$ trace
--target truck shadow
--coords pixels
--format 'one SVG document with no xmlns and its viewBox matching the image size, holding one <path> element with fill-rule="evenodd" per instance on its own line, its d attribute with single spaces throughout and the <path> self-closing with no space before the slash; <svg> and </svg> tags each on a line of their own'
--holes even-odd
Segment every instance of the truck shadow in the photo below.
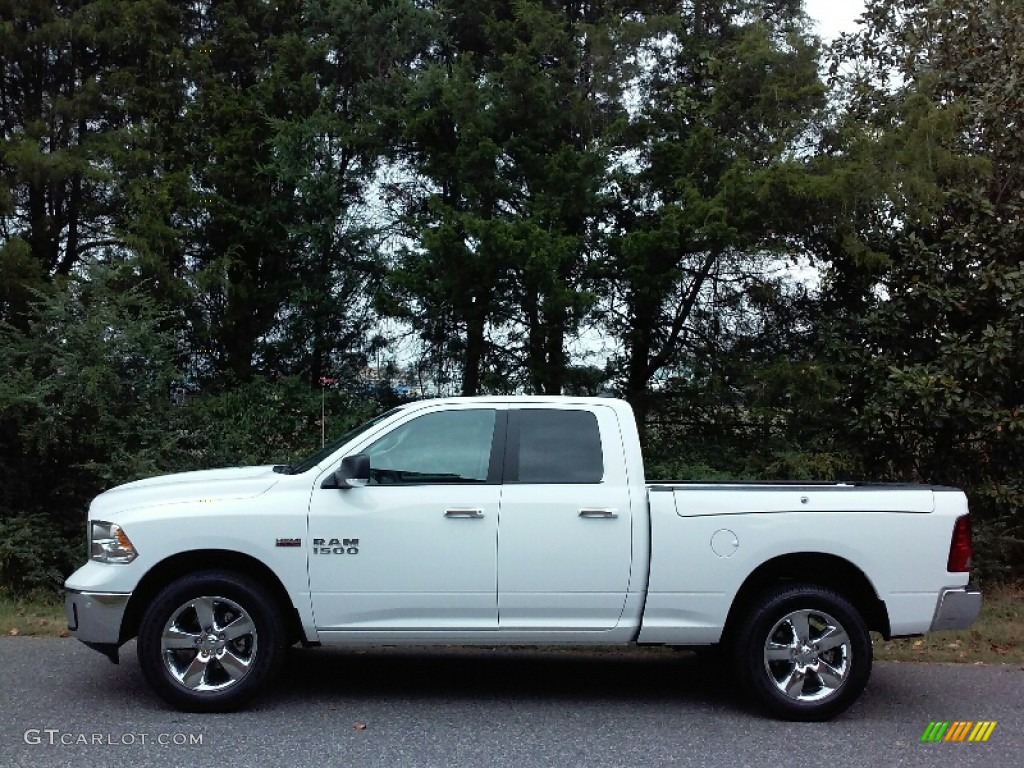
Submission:
<svg viewBox="0 0 1024 768">
<path fill-rule="evenodd" d="M 620 703 L 633 699 L 647 702 L 689 702 L 745 708 L 740 698 L 734 695 L 723 666 L 693 654 L 665 649 L 622 649 L 424 648 L 376 648 L 363 650 L 339 649 L 291 649 L 283 672 L 260 705 L 295 699 L 329 701 L 350 697 L 389 697 L 443 700 L 470 700 L 493 701 L 503 699 L 613 700 Z"/>
</svg>

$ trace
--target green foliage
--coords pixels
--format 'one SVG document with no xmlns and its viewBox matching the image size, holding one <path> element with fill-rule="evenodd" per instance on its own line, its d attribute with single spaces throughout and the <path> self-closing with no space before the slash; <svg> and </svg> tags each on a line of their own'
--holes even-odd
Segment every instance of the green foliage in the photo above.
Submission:
<svg viewBox="0 0 1024 768">
<path fill-rule="evenodd" d="M 29 311 L 29 305 L 33 297 L 33 292 L 44 289 L 44 271 L 38 261 L 33 258 L 29 244 L 18 237 L 0 244 L 0 322 L 23 324 Z"/>
<path fill-rule="evenodd" d="M 967 489 L 974 513 L 981 519 L 980 558 L 989 574 L 1013 556 L 1019 567 L 1019 535 L 1024 513 L 1022 474 L 1024 415 L 1024 364 L 1017 347 L 1024 330 L 1024 262 L 1020 223 L 1024 214 L 1024 152 L 1014 128 L 1024 117 L 1024 104 L 1006 96 L 1024 77 L 1024 59 L 1004 53 L 1024 47 L 1024 16 L 1018 3 L 879 1 L 869 4 L 869 26 L 840 49 L 835 69 L 847 99 L 847 113 L 837 135 L 842 153 L 880 182 L 871 190 L 863 190 L 854 224 L 858 233 L 834 254 L 825 287 L 830 309 L 823 322 L 824 353 L 839 366 L 845 385 L 838 399 L 851 414 L 845 424 L 864 475 L 958 485 Z"/>
<path fill-rule="evenodd" d="M 743 13 L 748 4 L 727 1 L 696 4 L 691 12 L 653 20 L 641 48 L 652 64 L 638 82 L 640 105 L 619 127 L 624 141 L 617 149 L 618 163 L 611 177 L 617 193 L 610 207 L 610 233 L 603 269 L 606 323 L 622 349 L 617 365 L 620 387 L 642 418 L 651 406 L 650 383 L 665 376 L 687 376 L 706 356 L 727 350 L 746 330 L 730 322 L 731 310 L 756 320 L 758 308 L 745 294 L 770 280 L 770 270 L 793 253 L 794 237 L 806 232 L 806 225 L 793 217 L 793 209 L 807 206 L 814 197 L 814 178 L 810 164 L 800 157 L 799 149 L 824 107 L 825 88 L 818 75 L 816 42 L 806 32 L 802 14 L 797 4 L 782 4 L 774 14 Z"/>
<path fill-rule="evenodd" d="M 130 270 L 94 266 L 83 276 L 69 278 L 64 286 L 42 295 L 25 330 L 7 327 L 0 345 L 0 367 L 8 373 L 0 384 L 0 419 L 17 425 L 16 441 L 4 445 L 4 467 L 9 469 L 23 451 L 36 456 L 41 471 L 51 470 L 57 475 L 47 489 L 56 495 L 70 491 L 74 497 L 112 479 L 154 472 L 169 437 L 160 429 L 170 408 L 168 394 L 173 376 L 173 339 L 159 329 L 165 315 L 139 287 L 127 287 L 133 280 Z"/>
<path fill-rule="evenodd" d="M 327 441 L 342 434 L 379 412 L 383 408 L 377 401 L 362 394 L 354 394 L 337 389 L 321 390 L 312 388 L 296 377 L 272 382 L 259 378 L 222 392 L 198 396 L 174 413 L 179 439 L 174 456 L 175 469 L 193 469 L 277 463 L 295 463 L 321 448 L 321 406 L 327 415 L 324 433 Z"/>
<path fill-rule="evenodd" d="M 0 422 L 6 437 L 0 444 L 0 550 L 1 584 L 17 590 L 56 585 L 71 566 L 81 561 L 85 504 L 108 485 L 159 472 L 174 435 L 166 429 L 170 412 L 168 396 L 174 341 L 157 329 L 163 315 L 141 290 L 125 287 L 126 271 L 95 266 L 38 296 L 22 327 L 0 326 L 0 368 L 6 372 L 0 383 Z"/>
<path fill-rule="evenodd" d="M 399 397 L 386 381 L 405 368 L 405 384 L 428 391 L 594 393 L 610 386 L 630 399 L 640 417 L 650 475 L 672 478 L 799 478 L 919 480 L 964 486 L 978 521 L 979 567 L 986 578 L 1018 574 L 1024 562 L 1024 389 L 1019 340 L 1024 334 L 1024 113 L 1024 13 L 1016 0 L 869 0 L 863 29 L 830 50 L 825 83 L 819 46 L 797 0 L 554 2 L 546 0 L 307 0 L 174 3 L 169 0 L 9 1 L 0 24 L 0 585 L 21 590 L 51 583 L 79 557 L 85 506 L 98 491 L 141 476 L 213 466 L 293 461 L 321 445 L 321 407 L 329 439 Z M 804 282 L 808 262 L 819 268 L 821 283 Z"/>
<path fill-rule="evenodd" d="M 972 532 L 975 556 L 972 571 L 982 583 L 995 583 L 1019 580 L 1021 569 L 1020 565 L 1024 560 L 1024 525 L 1018 516 L 996 514 L 995 519 L 976 519 L 972 524 Z M 994 499 L 993 507 L 998 510 L 1006 509 L 1008 505 L 998 499 Z"/>
<path fill-rule="evenodd" d="M 425 344 L 458 360 L 464 395 L 488 389 L 558 393 L 570 382 L 568 344 L 596 299 L 587 289 L 589 256 L 596 239 L 606 162 L 600 132 L 622 107 L 607 100 L 588 47 L 607 42 L 607 26 L 621 23 L 623 9 L 592 4 L 556 4 L 531 0 L 520 2 L 457 2 L 441 9 L 436 42 L 424 66 L 414 74 L 404 121 L 403 147 L 416 181 L 399 198 L 414 246 L 405 248 L 389 279 L 390 294 L 379 303 L 383 310 L 410 321 Z M 499 380 L 485 375 L 490 368 L 509 372 Z"/>
<path fill-rule="evenodd" d="M 50 515 L 29 513 L 7 517 L 0 515 L 0 595 L 7 591 L 13 594 L 52 594 L 61 588 L 67 575 L 84 562 L 86 555 L 84 526 L 77 526 L 77 530 L 55 530 Z"/>
<path fill-rule="evenodd" d="M 335 389 L 320 392 L 296 377 L 273 382 L 262 379 L 198 395 L 181 407 L 171 404 L 172 387 L 183 378 L 174 365 L 176 337 L 162 328 L 167 318 L 127 266 L 93 266 L 36 297 L 23 330 L 10 325 L 0 328 L 0 412 L 5 438 L 0 444 L 0 586 L 16 592 L 57 585 L 82 560 L 85 512 L 90 499 L 107 488 L 139 478 L 178 471 L 244 464 L 289 463 L 314 452 L 321 444 L 321 407 L 327 412 L 326 437 L 337 436 L 381 409 L 381 404 L 365 394 Z"/>
</svg>

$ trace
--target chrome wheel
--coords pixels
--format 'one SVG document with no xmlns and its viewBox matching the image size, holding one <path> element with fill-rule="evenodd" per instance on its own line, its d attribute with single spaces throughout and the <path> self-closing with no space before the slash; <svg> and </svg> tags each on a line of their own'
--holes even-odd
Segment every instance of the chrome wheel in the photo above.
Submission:
<svg viewBox="0 0 1024 768">
<path fill-rule="evenodd" d="M 204 596 L 191 599 L 176 609 L 164 626 L 160 639 L 162 660 L 167 671 L 178 683 L 189 690 L 198 692 L 221 691 L 240 682 L 249 672 L 256 658 L 258 643 L 256 627 L 252 617 L 237 603 L 224 597 Z"/>
<path fill-rule="evenodd" d="M 797 702 L 818 702 L 835 694 L 846 681 L 851 669 L 851 640 L 846 630 L 834 617 L 820 610 L 797 610 L 787 614 L 774 624 L 764 644 L 763 652 L 764 666 L 776 689 L 790 699 Z"/>
</svg>

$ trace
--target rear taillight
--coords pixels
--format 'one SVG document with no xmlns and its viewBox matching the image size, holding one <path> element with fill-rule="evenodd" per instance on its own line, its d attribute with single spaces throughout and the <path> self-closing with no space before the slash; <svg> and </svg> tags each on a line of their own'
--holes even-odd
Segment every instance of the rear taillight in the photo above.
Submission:
<svg viewBox="0 0 1024 768">
<path fill-rule="evenodd" d="M 965 515 L 958 518 L 955 522 L 951 542 L 947 566 L 948 572 L 969 572 L 972 559 L 972 547 L 971 526 L 969 516 Z"/>
</svg>

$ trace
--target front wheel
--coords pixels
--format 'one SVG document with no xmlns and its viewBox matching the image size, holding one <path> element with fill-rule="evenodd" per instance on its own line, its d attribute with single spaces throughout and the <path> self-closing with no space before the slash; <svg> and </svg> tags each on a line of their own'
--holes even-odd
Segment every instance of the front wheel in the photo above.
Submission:
<svg viewBox="0 0 1024 768">
<path fill-rule="evenodd" d="M 776 715 L 791 720 L 816 721 L 827 720 L 847 709 L 861 694 L 868 680 L 872 664 L 872 649 L 868 629 L 859 612 L 842 596 L 830 590 L 810 585 L 792 585 L 771 590 L 755 601 L 753 610 L 739 631 L 735 647 L 736 663 L 746 688 L 760 704 Z"/>
<path fill-rule="evenodd" d="M 236 709 L 255 696 L 278 669 L 283 659 L 285 634 L 278 608 L 273 600 L 261 586 L 238 574 L 209 571 L 186 576 L 172 583 L 159 593 L 145 613 L 140 624 L 137 649 L 141 669 L 148 682 L 161 697 L 179 709 L 208 712 Z"/>
</svg>

